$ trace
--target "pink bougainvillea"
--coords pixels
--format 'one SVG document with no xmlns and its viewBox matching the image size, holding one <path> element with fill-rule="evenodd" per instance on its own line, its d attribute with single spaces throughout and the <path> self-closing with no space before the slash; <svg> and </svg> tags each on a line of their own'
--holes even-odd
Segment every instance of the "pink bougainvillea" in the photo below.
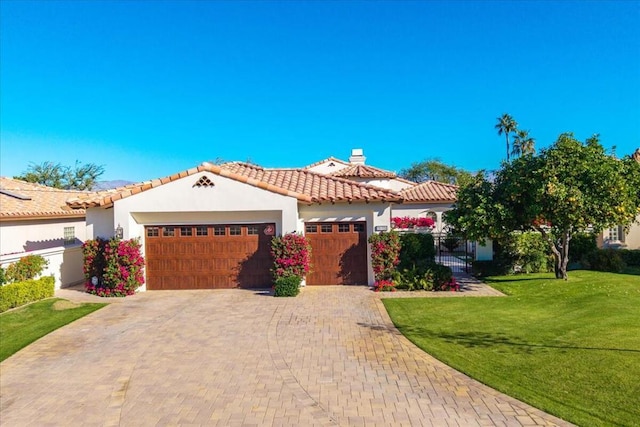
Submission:
<svg viewBox="0 0 640 427">
<path fill-rule="evenodd" d="M 311 266 L 311 247 L 309 242 L 305 236 L 295 233 L 289 233 L 282 236 L 274 237 L 271 242 L 271 254 L 274 260 L 272 271 L 275 279 L 287 276 L 297 276 L 303 278 L 309 273 Z"/>
<path fill-rule="evenodd" d="M 418 218 L 405 216 L 406 217 L 392 217 L 391 220 L 393 228 L 402 229 L 411 229 L 416 227 L 420 227 L 433 228 L 435 225 L 433 218 L 421 217 Z"/>
<path fill-rule="evenodd" d="M 399 237 L 395 231 L 389 232 L 382 232 L 378 234 L 372 234 L 369 238 L 369 243 L 371 247 L 371 258 L 374 275 L 376 281 L 385 280 L 389 280 L 395 270 L 396 265 L 399 263 L 399 256 L 401 245 Z"/>
<path fill-rule="evenodd" d="M 132 295 L 138 287 L 144 284 L 144 260 L 140 251 L 141 246 L 138 239 L 124 240 L 115 239 L 107 240 L 98 238 L 94 240 L 88 240 L 83 245 L 85 284 L 87 292 L 101 296 L 110 297 Z M 93 283 L 94 277 L 97 279 L 97 283 Z"/>
</svg>

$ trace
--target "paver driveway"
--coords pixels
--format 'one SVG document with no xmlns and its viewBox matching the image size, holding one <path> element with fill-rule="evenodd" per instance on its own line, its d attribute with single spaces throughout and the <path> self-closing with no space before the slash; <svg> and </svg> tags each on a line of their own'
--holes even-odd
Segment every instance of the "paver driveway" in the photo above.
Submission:
<svg viewBox="0 0 640 427">
<path fill-rule="evenodd" d="M 298 298 L 273 298 L 254 291 L 236 290 L 202 291 L 160 291 L 143 293 L 110 305 L 41 339 L 0 364 L 1 425 L 119 425 L 123 426 L 186 425 L 428 425 L 456 426 L 497 425 L 568 425 L 557 419 L 481 385 L 424 354 L 394 329 L 377 295 L 363 287 L 320 287 L 304 289 Z"/>
</svg>

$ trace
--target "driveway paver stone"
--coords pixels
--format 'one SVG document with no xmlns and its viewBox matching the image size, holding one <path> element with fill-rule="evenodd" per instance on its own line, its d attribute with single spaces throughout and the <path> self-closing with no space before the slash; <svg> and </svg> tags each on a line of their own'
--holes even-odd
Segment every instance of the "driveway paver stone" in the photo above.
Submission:
<svg viewBox="0 0 640 427">
<path fill-rule="evenodd" d="M 433 359 L 404 338 L 393 326 L 378 296 L 365 287 L 306 287 L 297 298 L 274 298 L 266 291 L 232 290 L 194 291 L 156 291 L 143 293 L 121 300 L 44 337 L 0 364 L 0 421 L 3 426 L 44 425 L 121 426 L 188 425 L 255 426 L 267 425 L 326 426 L 498 426 L 571 425 L 489 388 Z"/>
</svg>

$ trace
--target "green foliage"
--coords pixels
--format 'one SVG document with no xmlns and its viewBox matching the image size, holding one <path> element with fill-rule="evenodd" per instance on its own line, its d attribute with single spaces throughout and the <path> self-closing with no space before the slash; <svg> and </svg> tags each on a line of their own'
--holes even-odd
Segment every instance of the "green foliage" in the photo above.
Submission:
<svg viewBox="0 0 640 427">
<path fill-rule="evenodd" d="M 420 183 L 425 181 L 430 180 L 452 184 L 461 185 L 470 181 L 472 176 L 468 171 L 452 166 L 444 164 L 441 160 L 436 158 L 422 161 L 423 162 L 413 163 L 410 168 L 401 170 L 398 175 L 403 178 L 412 181 Z"/>
<path fill-rule="evenodd" d="M 448 234 L 441 242 L 442 245 L 450 252 L 454 252 L 456 248 L 460 245 L 461 241 L 461 239 L 460 238 L 450 234 Z"/>
<path fill-rule="evenodd" d="M 479 277 L 483 277 L 499 275 L 505 275 L 511 272 L 511 263 L 504 260 L 505 259 L 500 258 L 500 259 L 477 261 L 473 261 L 472 266 L 472 272 L 474 276 Z"/>
<path fill-rule="evenodd" d="M 619 250 L 611 249 L 598 249 L 588 255 L 588 267 L 592 270 L 616 273 L 622 272 L 626 266 L 626 265 Z"/>
<path fill-rule="evenodd" d="M 510 114 L 504 113 L 503 115 L 497 118 L 497 124 L 494 126 L 498 133 L 498 135 L 502 135 L 504 133 L 506 140 L 506 158 L 508 162 L 510 158 L 510 151 L 509 136 L 511 132 L 516 132 L 518 124 L 514 118 Z"/>
<path fill-rule="evenodd" d="M 16 176 L 13 178 L 25 181 L 62 189 L 87 190 L 91 190 L 99 178 L 104 172 L 104 166 L 89 163 L 84 165 L 76 161 L 74 167 L 64 166 L 58 163 L 48 162 L 44 162 L 40 164 L 31 163 L 25 173 L 24 171 L 22 176 Z"/>
<path fill-rule="evenodd" d="M 549 246 L 540 233 L 534 232 L 514 232 L 501 241 L 501 252 L 496 257 L 502 261 L 502 265 L 508 265 L 510 272 L 519 273 L 528 273 L 548 272 L 553 270 L 553 258 L 550 253 Z"/>
<path fill-rule="evenodd" d="M 41 301 L 35 302 L 26 306 L 4 313 L 0 317 L 0 334 L 2 341 L 0 348 L 0 361 L 4 360 L 28 345 L 51 332 L 88 314 L 106 305 L 93 303 L 79 304 L 60 299 L 51 298 Z"/>
<path fill-rule="evenodd" d="M 574 234 L 571 240 L 571 244 L 569 248 L 569 258 L 570 262 L 584 262 L 590 254 L 598 249 L 596 240 L 596 236 L 594 233 L 585 232 Z"/>
<path fill-rule="evenodd" d="M 7 283 L 6 275 L 5 270 L 4 268 L 0 267 L 0 286 L 5 285 L 3 284 Z"/>
<path fill-rule="evenodd" d="M 399 263 L 397 267 L 399 270 L 408 269 L 417 266 L 424 266 L 434 262 L 436 252 L 435 249 L 433 236 L 429 233 L 406 233 L 399 236 L 401 248 L 399 254 Z"/>
<path fill-rule="evenodd" d="M 11 283 L 0 287 L 0 312 L 32 302 L 47 298 L 53 297 L 54 293 L 54 277 L 48 276 L 35 280 L 29 280 Z"/>
<path fill-rule="evenodd" d="M 570 240 L 575 233 L 590 227 L 596 232 L 615 225 L 628 225 L 635 219 L 640 203 L 640 163 L 630 159 L 619 160 L 607 154 L 598 139 L 597 135 L 582 143 L 576 140 L 570 132 L 559 136 L 556 142 L 536 156 L 522 156 L 509 163 L 504 163 L 492 181 L 480 173 L 472 183 L 460 189 L 455 207 L 444 215 L 446 222 L 472 239 L 495 238 L 503 237 L 516 230 L 532 230 L 540 232 L 547 242 L 554 256 L 557 278 L 566 278 Z"/>
<path fill-rule="evenodd" d="M 424 351 L 456 369 L 495 389 L 580 426 L 637 426 L 640 419 L 640 408 L 638 404 L 638 379 L 640 375 L 640 309 L 640 276 L 586 271 L 572 271 L 571 286 L 557 280 L 549 273 L 492 278 L 488 283 L 509 296 L 485 298 L 392 298 L 382 300 L 397 328 Z"/>
<path fill-rule="evenodd" d="M 437 264 L 430 264 L 421 266 L 414 266 L 410 268 L 397 271 L 393 273 L 393 281 L 396 285 L 397 289 L 410 291 L 419 290 L 437 291 L 440 290 L 448 290 L 447 285 L 451 283 L 453 278 L 452 270 L 449 267 Z"/>
<path fill-rule="evenodd" d="M 49 262 L 45 258 L 40 255 L 29 255 L 19 259 L 18 261 L 7 266 L 5 274 L 6 281 L 10 283 L 13 282 L 24 281 L 36 278 L 38 276 L 42 273 Z"/>
<path fill-rule="evenodd" d="M 398 233 L 394 231 L 371 234 L 368 240 L 371 247 L 371 262 L 376 282 L 383 280 L 390 280 L 400 261 L 399 256 L 401 248 L 400 239 Z"/>
<path fill-rule="evenodd" d="M 141 245 L 138 239 L 121 240 L 116 238 L 108 240 L 98 238 L 93 240 L 87 240 L 83 245 L 83 255 L 84 259 L 83 268 L 85 279 L 85 289 L 90 293 L 105 297 L 122 297 L 134 294 L 136 289 L 144 284 L 144 259 L 141 254 Z M 94 276 L 98 279 L 98 284 L 91 283 Z"/>
<path fill-rule="evenodd" d="M 625 262 L 627 266 L 634 267 L 640 267 L 640 250 L 632 250 L 620 249 L 618 251 L 623 261 Z"/>
<path fill-rule="evenodd" d="M 274 289 L 274 297 L 293 297 L 298 295 L 300 291 L 300 284 L 302 280 L 300 276 L 292 275 L 290 276 L 282 276 L 277 278 L 275 282 Z"/>
</svg>

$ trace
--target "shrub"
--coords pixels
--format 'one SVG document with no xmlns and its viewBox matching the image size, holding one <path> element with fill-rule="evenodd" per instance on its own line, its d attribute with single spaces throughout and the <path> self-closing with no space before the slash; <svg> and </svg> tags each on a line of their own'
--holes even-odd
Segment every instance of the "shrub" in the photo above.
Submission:
<svg viewBox="0 0 640 427">
<path fill-rule="evenodd" d="M 84 261 L 83 268 L 86 281 L 85 286 L 86 292 L 105 297 L 121 297 L 134 294 L 136 289 L 144 283 L 144 260 L 140 251 L 141 246 L 138 239 L 122 240 L 114 238 L 107 240 L 99 238 L 94 240 L 88 240 L 83 245 L 83 251 Z M 93 277 L 97 278 L 97 283 L 92 283 Z"/>
<path fill-rule="evenodd" d="M 6 279 L 5 272 L 4 268 L 0 267 L 0 286 L 4 285 L 7 281 Z"/>
<path fill-rule="evenodd" d="M 8 266 L 5 272 L 7 282 L 19 282 L 33 279 L 37 277 L 42 273 L 49 262 L 45 258 L 40 255 L 29 255 L 19 259 L 18 261 Z"/>
<path fill-rule="evenodd" d="M 431 264 L 427 266 L 415 266 L 411 268 L 395 272 L 393 276 L 393 281 L 398 289 L 411 291 L 416 290 L 427 290 L 432 291 L 449 290 L 452 285 L 456 284 L 452 271 L 449 267 L 437 264 Z"/>
<path fill-rule="evenodd" d="M 302 279 L 300 276 L 292 275 L 290 276 L 285 276 L 279 277 L 275 280 L 274 291 L 274 296 L 279 297 L 293 297 L 297 295 L 300 291 L 300 284 Z"/>
<path fill-rule="evenodd" d="M 418 218 L 405 216 L 406 217 L 391 217 L 391 224 L 393 228 L 406 229 L 412 229 L 417 227 L 435 228 L 435 223 L 432 218 L 422 217 Z"/>
<path fill-rule="evenodd" d="M 596 239 L 596 235 L 593 233 L 576 233 L 571 239 L 569 246 L 569 262 L 574 263 L 582 263 L 587 260 L 589 255 L 598 249 Z"/>
<path fill-rule="evenodd" d="M 483 277 L 508 274 L 510 271 L 510 264 L 503 262 L 499 259 L 493 260 L 473 261 L 472 266 L 472 274 L 477 277 Z"/>
<path fill-rule="evenodd" d="M 401 247 L 399 236 L 397 232 L 392 231 L 390 232 L 382 232 L 378 234 L 372 234 L 368 240 L 371 246 L 371 260 L 375 278 L 376 281 L 385 280 L 390 280 L 399 262 L 399 255 Z"/>
<path fill-rule="evenodd" d="M 288 233 L 283 236 L 279 236 L 272 238 L 271 245 L 271 254 L 274 260 L 274 265 L 271 271 L 275 280 L 282 277 L 293 276 L 305 277 L 309 272 L 311 268 L 311 244 L 305 236 L 295 233 Z"/>
<path fill-rule="evenodd" d="M 540 233 L 534 232 L 513 232 L 508 237 L 501 240 L 496 246 L 496 255 L 497 267 L 507 270 L 500 274 L 548 272 L 553 270 L 553 257 L 550 251 L 548 242 L 545 241 Z"/>
<path fill-rule="evenodd" d="M 617 251 L 619 252 L 622 259 L 626 264 L 628 266 L 640 267 L 640 250 L 633 250 L 621 249 Z"/>
<path fill-rule="evenodd" d="M 374 287 L 374 291 L 377 292 L 395 292 L 396 288 L 394 282 L 390 280 L 380 280 L 375 283 Z"/>
<path fill-rule="evenodd" d="M 589 269 L 599 271 L 619 273 L 626 267 L 625 263 L 619 250 L 611 249 L 599 249 L 589 254 L 588 259 Z"/>
<path fill-rule="evenodd" d="M 27 280 L 8 284 L 0 287 L 0 312 L 29 303 L 54 296 L 54 279 L 51 275 L 35 280 Z"/>
<path fill-rule="evenodd" d="M 397 267 L 400 270 L 409 269 L 415 266 L 424 266 L 434 262 L 436 252 L 434 244 L 434 239 L 432 235 L 428 233 L 408 233 L 399 236 L 401 248 L 399 254 L 399 263 Z"/>
</svg>

